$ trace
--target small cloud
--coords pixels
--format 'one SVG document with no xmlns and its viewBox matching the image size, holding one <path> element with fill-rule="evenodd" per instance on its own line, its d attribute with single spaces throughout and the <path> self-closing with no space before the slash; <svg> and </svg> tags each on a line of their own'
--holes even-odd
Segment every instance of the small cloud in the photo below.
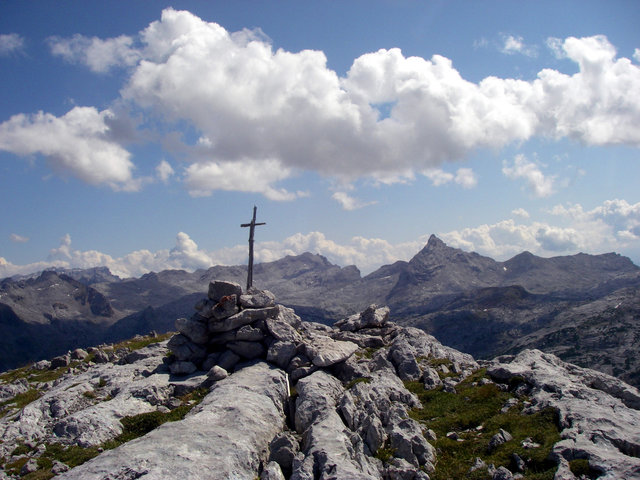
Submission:
<svg viewBox="0 0 640 480">
<path fill-rule="evenodd" d="M 512 212 L 511 213 L 516 216 L 523 218 L 529 218 L 530 216 L 529 212 L 522 208 L 517 208 L 519 209 L 512 210 Z"/>
<path fill-rule="evenodd" d="M 433 185 L 437 187 L 445 184 L 450 182 L 454 179 L 454 175 L 450 173 L 444 171 L 440 169 L 431 169 L 426 171 L 422 172 L 424 176 L 430 179 Z"/>
<path fill-rule="evenodd" d="M 637 47 L 634 51 L 633 57 L 636 61 L 640 63 L 640 49 L 638 48 Z"/>
<path fill-rule="evenodd" d="M 476 49 L 483 48 L 487 48 L 489 45 L 489 41 L 484 37 L 482 37 L 479 39 L 474 40 L 473 44 L 473 48 Z"/>
<path fill-rule="evenodd" d="M 25 43 L 24 38 L 18 34 L 14 33 L 9 34 L 0 34 L 0 56 L 9 56 L 9 55 L 23 52 Z"/>
<path fill-rule="evenodd" d="M 13 233 L 10 236 L 10 240 L 15 243 L 27 243 L 29 240 L 29 238 Z"/>
<path fill-rule="evenodd" d="M 502 53 L 510 55 L 518 53 L 530 57 L 537 57 L 537 48 L 534 46 L 525 44 L 522 36 L 506 35 L 502 35 L 502 45 L 500 49 Z"/>
<path fill-rule="evenodd" d="M 561 59 L 566 58 L 566 53 L 563 46 L 564 42 L 562 39 L 554 37 L 549 37 L 546 41 L 546 45 L 552 52 L 557 59 Z"/>
<path fill-rule="evenodd" d="M 461 168 L 457 170 L 454 182 L 466 189 L 474 188 L 477 184 L 477 179 L 473 171 L 469 168 Z"/>
<path fill-rule="evenodd" d="M 335 192 L 332 196 L 333 199 L 339 202 L 344 210 L 350 211 L 362 208 L 371 205 L 378 203 L 376 201 L 368 202 L 363 202 L 360 200 L 349 195 L 345 192 Z"/>
<path fill-rule="evenodd" d="M 66 62 L 83 64 L 96 73 L 105 73 L 114 67 L 134 66 L 140 59 L 140 52 L 133 47 L 133 38 L 125 35 L 104 40 L 95 37 L 91 38 L 77 34 L 70 38 L 52 37 L 47 39 L 52 55 L 61 56 Z"/>
<path fill-rule="evenodd" d="M 67 232 L 60 240 L 60 247 L 51 249 L 49 255 L 48 259 L 51 261 L 56 260 L 68 260 L 72 258 L 71 243 L 71 236 Z"/>
<path fill-rule="evenodd" d="M 554 184 L 555 180 L 555 176 L 545 176 L 536 163 L 529 161 L 524 155 L 520 154 L 515 157 L 513 164 L 509 165 L 507 161 L 503 161 L 503 167 L 502 172 L 508 178 L 513 180 L 520 179 L 524 179 L 528 187 L 532 192 L 535 197 L 547 197 L 555 193 L 555 188 Z"/>
<path fill-rule="evenodd" d="M 425 177 L 429 178 L 434 186 L 438 187 L 446 184 L 452 182 L 452 181 L 466 189 L 472 188 L 477 185 L 477 180 L 473 171 L 469 168 L 459 168 L 455 175 L 440 169 L 431 169 L 423 171 L 422 173 Z"/>
<path fill-rule="evenodd" d="M 167 184 L 171 176 L 173 176 L 175 172 L 171 166 L 166 160 L 162 160 L 156 168 L 156 173 L 158 177 L 163 183 Z"/>
</svg>

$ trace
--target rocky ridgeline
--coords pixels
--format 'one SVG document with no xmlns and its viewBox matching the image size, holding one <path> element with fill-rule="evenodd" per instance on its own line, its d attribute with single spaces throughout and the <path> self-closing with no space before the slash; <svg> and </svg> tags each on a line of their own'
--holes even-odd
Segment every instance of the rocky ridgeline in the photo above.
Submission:
<svg viewBox="0 0 640 480">
<path fill-rule="evenodd" d="M 35 385 L 42 395 L 21 409 L 10 410 L 0 421 L 0 454 L 7 473 L 0 472 L 0 478 L 11 478 L 9 466 L 25 475 L 36 474 L 52 444 L 77 445 L 102 453 L 73 469 L 56 459 L 51 470 L 60 479 L 235 479 L 292 480 L 345 479 L 426 480 L 439 475 L 438 435 L 414 415 L 425 406 L 414 390 L 455 393 L 471 386 L 491 386 L 494 392 L 512 392 L 501 409 L 529 415 L 551 406 L 558 413 L 561 435 L 549 453 L 556 480 L 575 480 L 569 461 L 588 459 L 591 478 L 640 479 L 640 391 L 610 376 L 561 362 L 557 357 L 534 350 L 486 363 L 486 377 L 473 357 L 446 347 L 420 329 L 400 327 L 389 321 L 389 308 L 373 306 L 330 327 L 301 320 L 291 309 L 276 304 L 272 293 L 255 289 L 244 293 L 238 284 L 211 282 L 207 298 L 197 303 L 194 316 L 176 320 L 177 333 L 172 338 L 100 364 L 92 362 L 54 381 Z M 167 414 L 184 407 L 185 395 L 200 387 L 208 388 L 206 396 L 180 420 L 164 423 L 145 435 L 108 450 L 105 446 L 123 432 L 122 418 L 150 414 Z M 464 467 L 464 475 L 500 480 L 528 477 L 529 459 L 513 454 L 510 469 L 478 459 Z M 491 436 L 486 456 L 494 450 L 522 447 L 531 451 L 542 447 L 531 438 L 517 440 L 503 428 L 486 433 Z M 480 435 L 484 424 L 472 429 L 446 432 L 446 441 L 463 442 Z M 25 378 L 0 385 L 0 392 L 24 388 Z"/>
</svg>

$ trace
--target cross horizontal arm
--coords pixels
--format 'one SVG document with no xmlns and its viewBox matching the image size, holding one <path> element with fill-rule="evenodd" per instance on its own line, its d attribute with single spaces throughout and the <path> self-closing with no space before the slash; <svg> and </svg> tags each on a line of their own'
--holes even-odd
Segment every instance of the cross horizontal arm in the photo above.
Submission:
<svg viewBox="0 0 640 480">
<path fill-rule="evenodd" d="M 255 226 L 266 225 L 266 223 L 262 222 L 264 223 L 255 223 L 241 224 L 241 227 L 251 227 L 252 225 Z"/>
</svg>

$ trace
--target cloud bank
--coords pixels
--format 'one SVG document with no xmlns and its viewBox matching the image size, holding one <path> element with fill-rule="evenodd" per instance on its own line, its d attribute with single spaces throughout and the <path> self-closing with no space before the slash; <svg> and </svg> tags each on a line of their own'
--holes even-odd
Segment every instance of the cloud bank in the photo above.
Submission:
<svg viewBox="0 0 640 480">
<path fill-rule="evenodd" d="M 196 144 L 188 145 L 183 184 L 194 197 L 224 190 L 256 192 L 274 200 L 292 200 L 304 193 L 287 191 L 281 183 L 305 170 L 347 182 L 366 177 L 385 183 L 403 181 L 422 171 L 437 171 L 444 163 L 462 160 L 477 148 L 499 148 L 539 136 L 555 139 L 568 138 L 590 145 L 640 145 L 640 95 L 629 94 L 640 91 L 640 68 L 626 58 L 618 58 L 615 48 L 605 36 L 548 40 L 548 45 L 579 68 L 572 76 L 552 69 L 542 69 L 533 81 L 488 77 L 476 84 L 464 79 L 449 59 L 436 54 L 429 59 L 404 56 L 400 49 L 383 49 L 357 57 L 344 77 L 329 69 L 324 52 L 309 50 L 290 52 L 274 48 L 260 31 L 231 32 L 216 23 L 203 20 L 188 12 L 164 9 L 161 18 L 136 35 L 102 39 L 76 36 L 49 40 L 52 53 L 68 61 L 80 63 L 100 74 L 115 68 L 127 68 L 127 78 L 118 101 L 123 101 L 134 111 L 142 110 L 150 120 L 146 128 L 162 124 L 164 129 L 177 131 L 185 124 L 201 136 Z M 59 119 L 49 114 L 19 115 L 0 124 L 0 148 L 19 155 L 42 154 L 56 171 L 68 174 L 92 184 L 105 184 L 117 189 L 133 189 L 133 161 L 124 146 L 109 140 L 104 120 L 108 110 L 98 112 L 94 107 L 77 107 Z M 67 147 L 71 137 L 87 150 L 103 152 L 100 161 L 91 156 L 83 164 Z M 533 50 L 517 36 L 504 37 L 504 51 L 532 54 Z M 466 188 L 474 185 L 472 173 L 458 171 L 457 182 Z M 88 132 L 69 121 L 82 113 L 90 118 Z M 31 145 L 36 130 L 47 140 Z M 531 180 L 531 174 L 512 173 Z M 103 149 L 87 148 L 98 143 Z M 545 195 L 545 186 L 535 194 Z M 65 132 L 59 139 L 55 132 Z"/>
<path fill-rule="evenodd" d="M 624 200 L 614 199 L 587 211 L 579 204 L 557 205 L 549 212 L 555 219 L 555 223 L 527 222 L 529 213 L 520 208 L 513 212 L 514 217 L 492 224 L 485 224 L 470 228 L 437 234 L 450 246 L 487 255 L 498 260 L 505 260 L 525 250 L 541 256 L 552 256 L 574 254 L 581 251 L 598 252 L 624 251 L 640 241 L 640 203 L 630 204 Z M 248 248 L 244 244 L 205 252 L 187 233 L 181 232 L 177 234 L 174 247 L 153 252 L 145 249 L 132 252 L 118 259 L 98 251 L 84 251 L 73 249 L 71 239 L 67 233 L 61 240 L 59 246 L 51 250 L 47 260 L 25 265 L 15 265 L 0 256 L 0 278 L 21 274 L 28 274 L 52 267 L 72 268 L 109 267 L 112 272 L 122 277 L 137 277 L 145 273 L 170 269 L 183 269 L 187 270 L 206 269 L 215 265 L 231 265 L 246 264 Z M 318 253 L 325 256 L 333 263 L 344 266 L 355 264 L 365 275 L 383 265 L 412 258 L 427 242 L 428 234 L 411 241 L 393 244 L 385 240 L 376 238 L 353 237 L 348 243 L 342 244 L 328 238 L 321 232 L 296 233 L 281 241 L 255 242 L 255 257 L 257 262 L 275 261 L 287 255 L 296 255 L 306 252 Z"/>
</svg>

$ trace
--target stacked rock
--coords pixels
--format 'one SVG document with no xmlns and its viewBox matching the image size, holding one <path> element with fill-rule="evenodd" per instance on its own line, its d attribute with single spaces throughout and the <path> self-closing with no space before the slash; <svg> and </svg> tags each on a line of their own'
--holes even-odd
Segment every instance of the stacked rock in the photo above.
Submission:
<svg viewBox="0 0 640 480">
<path fill-rule="evenodd" d="M 320 368 L 325 368 L 348 359 L 359 348 L 355 342 L 331 339 L 332 328 L 317 324 L 312 328 L 305 326 L 292 309 L 276 304 L 274 295 L 270 292 L 252 288 L 244 294 L 241 286 L 235 283 L 222 281 L 212 281 L 209 286 L 208 296 L 195 305 L 196 312 L 190 319 L 180 318 L 174 323 L 179 333 L 170 339 L 168 347 L 173 353 L 169 366 L 171 373 L 177 375 L 185 375 L 199 370 L 210 371 L 217 376 L 224 376 L 239 362 L 245 360 L 264 359 L 287 371 L 294 381 L 310 374 Z"/>
</svg>

